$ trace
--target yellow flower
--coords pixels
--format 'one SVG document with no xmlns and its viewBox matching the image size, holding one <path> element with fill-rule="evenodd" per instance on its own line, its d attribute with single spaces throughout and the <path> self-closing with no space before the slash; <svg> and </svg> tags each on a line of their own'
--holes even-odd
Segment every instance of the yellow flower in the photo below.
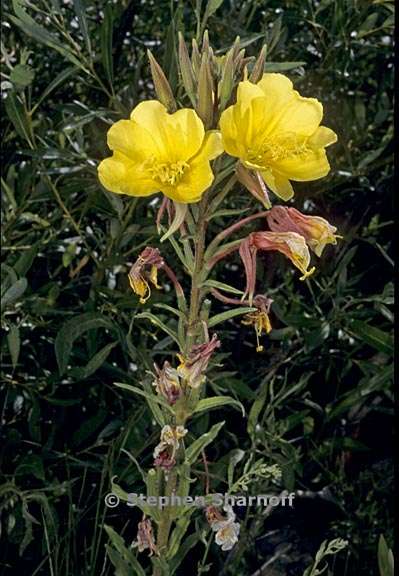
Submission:
<svg viewBox="0 0 399 576">
<path fill-rule="evenodd" d="M 205 132 L 203 124 L 194 110 L 184 108 L 170 115 L 159 101 L 151 100 L 140 103 L 132 112 L 129 120 L 120 120 L 113 125 L 108 132 L 107 140 L 109 148 L 113 151 L 113 156 L 102 161 L 98 168 L 99 179 L 103 186 L 112 192 L 136 196 L 147 196 L 160 191 L 170 198 L 181 203 L 190 203 L 197 202 L 208 187 L 212 184 L 214 176 L 210 166 L 210 161 L 222 153 L 221 137 L 218 131 Z"/>
<path fill-rule="evenodd" d="M 246 167 L 260 173 L 267 185 L 276 195 L 285 200 L 290 199 L 294 193 L 290 180 L 307 181 L 318 179 L 326 176 L 330 169 L 325 150 L 327 146 L 336 142 L 338 136 L 330 129 L 320 125 L 323 115 L 323 106 L 316 98 L 304 98 L 294 89 L 291 81 L 283 74 L 267 73 L 256 85 L 247 80 L 239 84 L 236 103 L 225 110 L 222 114 L 220 124 L 224 148 L 227 153 L 239 158 Z"/>
</svg>

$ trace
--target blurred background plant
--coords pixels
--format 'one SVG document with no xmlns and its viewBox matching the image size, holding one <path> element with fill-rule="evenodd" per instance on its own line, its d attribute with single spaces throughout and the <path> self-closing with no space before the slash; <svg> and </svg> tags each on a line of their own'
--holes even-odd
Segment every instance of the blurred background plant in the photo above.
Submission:
<svg viewBox="0 0 399 576">
<path fill-rule="evenodd" d="M 268 484 L 255 465 L 264 458 L 281 465 L 284 489 L 296 492 L 295 509 L 237 511 L 243 524 L 241 541 L 226 557 L 206 539 L 205 524 L 198 520 L 199 542 L 177 569 L 177 575 L 197 565 L 197 573 L 301 575 L 311 564 L 323 539 L 345 538 L 348 548 L 331 558 L 329 570 L 339 576 L 389 575 L 383 556 L 392 544 L 392 398 L 393 312 L 392 260 L 393 2 L 381 0 L 221 1 L 45 1 L 3 1 L 1 57 L 2 114 L 2 395 L 1 574 L 17 570 L 34 575 L 84 575 L 113 574 L 115 569 L 104 551 L 112 526 L 131 544 L 140 515 L 130 508 L 106 509 L 103 500 L 114 474 L 127 486 L 140 486 L 140 473 L 122 449 L 149 463 L 157 432 L 145 403 L 113 386 L 114 380 L 137 384 L 154 360 L 170 352 L 171 342 L 157 328 L 135 318 L 138 303 L 129 290 L 126 273 L 139 252 L 156 237 L 157 199 L 127 199 L 104 192 L 97 181 L 96 164 L 106 153 L 106 131 L 112 122 L 127 115 L 140 100 L 154 96 L 146 54 L 149 47 L 164 67 L 175 93 L 180 94 L 177 67 L 177 30 L 188 39 L 208 29 L 213 45 L 225 52 L 237 35 L 249 54 L 268 44 L 266 70 L 287 72 L 301 92 L 323 100 L 327 125 L 339 133 L 339 142 L 330 153 L 332 175 L 321 181 L 296 186 L 295 207 L 322 216 L 337 226 L 344 238 L 336 248 L 328 247 L 315 277 L 303 286 L 282 259 L 264 257 L 258 278 L 273 299 L 273 329 L 261 355 L 255 353 L 254 336 L 239 320 L 230 320 L 221 333 L 223 369 L 209 378 L 213 393 L 233 396 L 245 405 L 250 418 L 238 420 L 230 408 L 218 409 L 217 420 L 226 419 L 225 431 L 208 451 L 209 471 L 219 492 L 228 488 L 216 480 L 229 468 L 239 481 L 247 461 L 252 461 L 251 493 L 264 492 Z M 214 232 L 233 214 L 253 210 L 247 195 L 237 190 L 209 225 Z M 160 316 L 173 295 L 167 283 L 150 303 Z M 218 278 L 230 285 L 237 277 L 238 261 L 233 258 L 220 269 Z M 212 425 L 213 415 L 198 418 L 193 428 L 197 436 Z M 113 551 L 115 536 L 109 552 L 121 575 L 126 568 Z M 385 538 L 378 561 L 377 548 L 381 533 Z M 168 262 L 175 256 L 165 248 Z"/>
</svg>

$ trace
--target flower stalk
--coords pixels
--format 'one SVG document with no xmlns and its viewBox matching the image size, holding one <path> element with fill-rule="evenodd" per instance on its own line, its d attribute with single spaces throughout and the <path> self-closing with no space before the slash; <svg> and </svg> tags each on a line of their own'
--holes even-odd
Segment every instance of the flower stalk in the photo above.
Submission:
<svg viewBox="0 0 399 576">
<path fill-rule="evenodd" d="M 316 99 L 301 97 L 293 88 L 292 82 L 282 74 L 264 74 L 266 47 L 262 49 L 257 59 L 246 57 L 238 39 L 225 55 L 216 57 L 205 31 L 200 51 L 196 39 L 192 43 L 191 58 L 181 33 L 178 38 L 180 76 L 185 93 L 184 97 L 194 108 L 178 108 L 165 74 L 150 52 L 149 59 L 158 101 L 152 100 L 137 104 L 128 120 L 119 120 L 108 131 L 108 144 L 114 155 L 99 163 L 99 178 L 105 189 L 129 196 L 149 196 L 156 193 L 164 194 L 155 220 L 161 243 L 169 241 L 191 283 L 186 296 L 177 271 L 164 258 L 158 248 L 145 247 L 129 271 L 130 286 L 142 305 L 151 305 L 152 287 L 159 291 L 165 276 L 174 288 L 178 309 L 162 304 L 179 317 L 175 329 L 147 311 L 140 315 L 152 321 L 178 344 L 179 350 L 175 357 L 155 366 L 153 385 L 144 394 L 161 429 L 159 442 L 154 450 L 154 469 L 148 473 L 147 492 L 158 497 L 189 493 L 191 467 L 202 454 L 207 481 L 206 492 L 210 490 L 209 472 L 204 449 L 224 423 L 216 424 L 209 433 L 191 442 L 188 426 L 200 403 L 204 400 L 207 375 L 220 347 L 217 335 L 209 332 L 219 321 L 241 315 L 242 324 L 254 327 L 256 338 L 256 351 L 261 353 L 272 326 L 270 319 L 272 300 L 256 290 L 257 252 L 281 252 L 301 271 L 303 280 L 314 272 L 309 249 L 319 257 L 327 244 L 336 244 L 336 228 L 320 217 L 307 216 L 294 208 L 273 205 L 279 197 L 287 201 L 295 194 L 290 180 L 312 180 L 324 176 L 329 169 L 325 148 L 336 140 L 336 134 L 322 125 L 322 106 Z M 168 563 L 173 555 L 170 542 L 176 542 L 174 523 L 178 531 L 179 510 L 166 504 L 150 516 L 149 508 L 144 509 L 137 540 L 139 551 L 149 550 L 153 564 L 153 576 L 166 576 Z M 256 201 L 262 210 L 226 224 L 212 239 L 207 238 L 209 221 L 233 192 L 238 182 L 250 201 Z M 233 510 L 208 507 L 206 517 L 217 544 L 224 552 L 233 548 L 239 539 L 240 527 Z M 237 251 L 246 277 L 243 290 L 226 285 L 210 277 L 215 271 L 215 265 Z M 211 296 L 229 308 L 210 318 Z M 256 221 L 262 229 L 243 233 L 244 228 Z M 241 299 L 225 295 L 224 291 L 241 295 Z M 226 214 L 237 214 L 237 210 L 221 210 Z M 241 237 L 230 240 L 239 231 Z M 228 397 L 229 404 L 238 402 Z"/>
</svg>

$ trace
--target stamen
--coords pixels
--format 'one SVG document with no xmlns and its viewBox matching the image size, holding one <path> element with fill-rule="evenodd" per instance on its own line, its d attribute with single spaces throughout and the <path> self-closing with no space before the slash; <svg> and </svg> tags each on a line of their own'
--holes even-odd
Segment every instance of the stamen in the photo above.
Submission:
<svg viewBox="0 0 399 576">
<path fill-rule="evenodd" d="M 148 169 L 154 179 L 159 181 L 163 184 L 169 184 L 173 186 L 181 179 L 186 169 L 189 168 L 189 164 L 183 161 L 179 161 L 172 163 L 158 163 L 153 159 L 150 160 Z"/>
</svg>

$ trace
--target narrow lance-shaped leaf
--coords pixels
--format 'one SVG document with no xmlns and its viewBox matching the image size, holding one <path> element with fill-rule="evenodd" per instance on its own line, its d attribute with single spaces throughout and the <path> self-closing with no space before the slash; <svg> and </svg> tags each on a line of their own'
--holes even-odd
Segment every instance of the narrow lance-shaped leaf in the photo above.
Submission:
<svg viewBox="0 0 399 576">
<path fill-rule="evenodd" d="M 106 73 L 109 84 L 112 86 L 113 82 L 113 56 L 112 52 L 113 40 L 113 22 L 114 18 L 112 5 L 108 3 L 106 4 L 104 12 L 104 18 L 101 26 L 100 33 L 101 57 L 103 66 Z"/>
<path fill-rule="evenodd" d="M 242 315 L 247 313 L 254 312 L 258 309 L 254 307 L 242 307 L 240 308 L 235 308 L 222 313 L 216 315 L 209 320 L 208 327 L 212 327 L 218 324 L 234 317 Z"/>
<path fill-rule="evenodd" d="M 74 7 L 76 15 L 78 19 L 80 30 L 85 41 L 88 52 L 91 57 L 91 47 L 90 36 L 87 23 L 86 12 L 87 9 L 84 0 L 73 0 Z"/>
<path fill-rule="evenodd" d="M 224 421 L 214 425 L 208 432 L 204 434 L 193 442 L 186 450 L 186 460 L 192 465 L 197 459 L 202 450 L 215 439 L 225 422 Z"/>
</svg>

